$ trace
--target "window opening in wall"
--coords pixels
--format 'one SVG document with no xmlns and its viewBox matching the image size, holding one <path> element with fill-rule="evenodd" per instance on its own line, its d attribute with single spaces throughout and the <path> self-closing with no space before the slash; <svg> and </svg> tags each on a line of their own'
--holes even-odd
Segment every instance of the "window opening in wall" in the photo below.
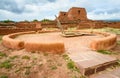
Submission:
<svg viewBox="0 0 120 78">
<path fill-rule="evenodd" d="M 78 10 L 78 14 L 80 14 L 80 10 Z"/>
<path fill-rule="evenodd" d="M 64 16 L 66 15 L 65 13 Z"/>
</svg>

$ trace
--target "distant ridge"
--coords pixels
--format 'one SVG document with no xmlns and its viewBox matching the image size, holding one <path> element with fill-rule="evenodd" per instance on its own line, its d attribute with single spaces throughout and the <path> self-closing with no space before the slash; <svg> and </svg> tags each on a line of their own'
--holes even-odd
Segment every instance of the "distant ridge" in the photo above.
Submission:
<svg viewBox="0 0 120 78">
<path fill-rule="evenodd" d="M 120 22 L 120 19 L 105 19 L 107 20 L 103 20 L 101 21 L 110 22 Z"/>
</svg>

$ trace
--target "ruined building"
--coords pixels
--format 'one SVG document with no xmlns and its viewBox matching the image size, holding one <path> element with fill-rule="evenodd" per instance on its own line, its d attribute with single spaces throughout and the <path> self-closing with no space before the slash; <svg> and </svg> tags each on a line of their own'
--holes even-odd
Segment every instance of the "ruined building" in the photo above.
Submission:
<svg viewBox="0 0 120 78">
<path fill-rule="evenodd" d="M 85 8 L 73 7 L 71 8 L 70 8 L 68 12 L 62 12 L 62 10 L 59 14 L 58 19 L 61 21 L 72 21 L 75 20 L 73 21 L 78 20 L 80 21 L 85 20 L 89 20 L 87 18 L 87 14 Z"/>
</svg>

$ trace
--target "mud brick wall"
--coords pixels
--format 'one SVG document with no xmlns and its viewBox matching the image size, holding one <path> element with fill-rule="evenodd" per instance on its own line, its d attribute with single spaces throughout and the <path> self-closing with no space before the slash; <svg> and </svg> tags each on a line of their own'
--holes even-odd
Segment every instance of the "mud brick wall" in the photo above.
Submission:
<svg viewBox="0 0 120 78">
<path fill-rule="evenodd" d="M 41 25 L 42 28 L 57 28 L 57 26 L 56 22 L 52 21 L 54 22 L 42 22 Z"/>
<path fill-rule="evenodd" d="M 25 34 L 29 34 L 33 33 L 31 34 L 35 33 L 33 34 L 37 33 L 34 31 L 30 31 L 28 32 L 23 32 L 15 33 L 3 36 L 2 41 L 2 43 L 5 47 L 13 49 L 17 49 L 17 50 L 25 48 L 25 50 L 32 52 L 33 51 L 39 51 L 46 52 L 57 53 L 61 53 L 65 52 L 65 47 L 63 42 L 61 42 L 57 41 L 57 42 L 44 43 L 40 42 L 42 43 L 30 42 L 25 42 L 20 40 L 16 40 L 13 38 L 19 35 Z M 52 32 L 50 31 L 40 31 L 39 33 Z"/>
<path fill-rule="evenodd" d="M 99 34 L 108 35 L 106 37 L 102 38 L 94 39 L 90 44 L 90 48 L 93 50 L 107 50 L 112 48 L 116 46 L 117 38 L 116 34 L 105 33 L 103 32 L 98 32 Z M 96 32 L 95 31 L 95 33 L 96 33 Z"/>
<path fill-rule="evenodd" d="M 38 31 L 42 29 L 40 28 L 26 28 L 28 29 L 22 28 L 14 28 L 16 29 L 8 28 L 0 28 L 0 35 L 4 35 L 14 33 L 19 32 L 32 31 Z"/>
<path fill-rule="evenodd" d="M 61 20 L 64 21 L 68 20 L 68 16 L 67 18 L 68 14 L 67 12 L 61 12 L 60 10 L 58 18 L 61 22 Z"/>
<path fill-rule="evenodd" d="M 75 20 L 88 20 L 87 17 L 87 13 L 85 9 L 86 8 L 73 7 L 71 8 L 70 8 L 68 12 L 59 12 L 59 14 L 58 18 L 60 21 L 64 21 Z"/>
<path fill-rule="evenodd" d="M 36 28 L 36 24 L 34 23 L 28 23 L 30 22 L 26 23 L 27 22 L 23 23 L 20 22 L 16 23 L 16 27 L 21 28 Z"/>
<path fill-rule="evenodd" d="M 72 7 L 72 9 L 71 7 L 69 11 L 68 12 L 68 19 L 71 20 L 89 20 L 87 18 L 87 14 L 85 8 Z"/>
</svg>

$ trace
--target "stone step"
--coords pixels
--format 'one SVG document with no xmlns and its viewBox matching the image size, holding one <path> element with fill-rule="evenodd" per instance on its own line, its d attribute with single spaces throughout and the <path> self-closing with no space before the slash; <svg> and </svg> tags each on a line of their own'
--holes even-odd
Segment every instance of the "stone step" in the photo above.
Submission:
<svg viewBox="0 0 120 78">
<path fill-rule="evenodd" d="M 77 54 L 73 56 L 74 55 L 71 56 L 70 54 L 70 57 L 76 64 L 80 70 L 81 74 L 84 75 L 90 75 L 103 70 L 112 65 L 117 64 L 117 59 L 108 55 L 101 54 L 93 51 L 86 51 L 88 52 L 83 52 L 77 53 Z"/>
<path fill-rule="evenodd" d="M 106 73 L 96 74 L 89 77 L 92 78 L 120 78 L 120 67 L 111 71 L 107 71 Z"/>
</svg>

